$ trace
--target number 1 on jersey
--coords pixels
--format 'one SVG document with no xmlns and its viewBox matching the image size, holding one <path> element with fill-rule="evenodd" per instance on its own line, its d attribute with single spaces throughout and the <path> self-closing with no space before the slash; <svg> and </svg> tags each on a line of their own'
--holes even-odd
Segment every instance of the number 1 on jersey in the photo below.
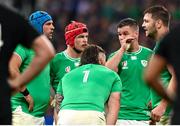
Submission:
<svg viewBox="0 0 180 126">
<path fill-rule="evenodd" d="M 83 70 L 84 75 L 83 79 L 83 83 L 86 83 L 88 79 L 90 71 L 89 70 L 85 70 L 84 72 Z"/>
</svg>

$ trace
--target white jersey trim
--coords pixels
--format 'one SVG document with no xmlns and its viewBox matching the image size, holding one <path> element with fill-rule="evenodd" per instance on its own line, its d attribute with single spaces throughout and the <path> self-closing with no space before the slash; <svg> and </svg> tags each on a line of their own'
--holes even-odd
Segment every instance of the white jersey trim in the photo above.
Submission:
<svg viewBox="0 0 180 126">
<path fill-rule="evenodd" d="M 63 53 L 67 59 L 71 60 L 72 61 L 77 61 L 81 59 L 79 58 L 73 58 L 69 56 L 66 52 L 65 50 Z"/>
<path fill-rule="evenodd" d="M 22 63 L 22 58 L 21 57 L 18 53 L 14 52 L 13 53 L 19 57 Z"/>
<path fill-rule="evenodd" d="M 140 53 L 141 53 L 142 49 L 142 46 L 139 46 L 139 50 L 135 52 L 124 52 L 128 55 L 135 54 L 136 55 Z"/>
</svg>

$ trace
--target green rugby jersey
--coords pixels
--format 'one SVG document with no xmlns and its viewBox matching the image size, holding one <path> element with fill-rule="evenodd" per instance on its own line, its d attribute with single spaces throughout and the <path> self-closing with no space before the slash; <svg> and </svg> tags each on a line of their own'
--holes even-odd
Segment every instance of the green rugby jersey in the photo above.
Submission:
<svg viewBox="0 0 180 126">
<path fill-rule="evenodd" d="M 152 50 L 149 49 L 144 47 L 140 46 L 140 49 L 136 52 L 126 52 L 124 53 L 120 63 L 119 64 L 118 69 L 118 73 L 122 81 L 122 92 L 121 99 L 120 103 L 121 103 L 118 119 L 131 120 L 149 120 L 150 118 L 150 111 L 148 105 L 148 104 L 150 100 L 150 89 L 144 81 L 143 76 L 144 69 L 147 65 L 151 55 L 152 55 Z M 111 57 L 117 52 L 110 54 L 110 58 Z"/>
<path fill-rule="evenodd" d="M 49 104 L 50 96 L 50 87 L 49 83 L 50 79 L 49 74 L 49 65 L 47 65 L 39 75 L 29 83 L 26 85 L 34 101 L 34 107 L 32 112 L 29 112 L 28 107 L 28 105 L 26 101 L 21 93 L 17 93 L 17 94 L 11 97 L 12 110 L 14 111 L 17 107 L 17 106 L 21 106 L 23 112 L 30 114 L 36 117 L 40 117 L 44 116 L 45 111 L 46 111 Z M 28 67 L 34 56 L 34 51 L 29 49 L 27 49 L 20 45 L 18 45 L 15 51 L 15 53 L 19 55 L 22 61 L 22 63 L 20 67 L 20 72 L 22 72 Z"/>
<path fill-rule="evenodd" d="M 62 77 L 67 73 L 79 66 L 80 58 L 72 58 L 67 55 L 66 51 L 63 51 L 63 52 L 56 54 L 56 55 L 50 63 L 50 77 L 51 81 L 50 82 L 52 86 L 55 91 L 56 92 L 58 84 Z"/>
<path fill-rule="evenodd" d="M 93 64 L 87 64 L 73 70 L 69 73 L 64 76 L 59 84 L 56 92 L 64 96 L 64 98 L 60 107 L 61 111 L 62 109 L 81 110 L 93 110 L 103 112 L 104 110 L 104 106 L 112 92 L 120 92 L 122 87 L 122 84 L 120 79 L 118 75 L 113 71 L 101 65 Z"/>
</svg>

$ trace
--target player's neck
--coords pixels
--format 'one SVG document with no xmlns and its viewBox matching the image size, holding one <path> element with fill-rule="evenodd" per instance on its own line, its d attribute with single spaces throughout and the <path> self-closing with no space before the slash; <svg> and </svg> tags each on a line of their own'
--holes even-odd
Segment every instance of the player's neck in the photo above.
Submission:
<svg viewBox="0 0 180 126">
<path fill-rule="evenodd" d="M 72 49 L 74 48 L 68 46 L 66 50 L 67 55 L 72 58 L 80 58 L 81 54 L 81 53 L 74 52 L 76 51 Z"/>
<path fill-rule="evenodd" d="M 157 35 L 155 37 L 155 41 L 158 42 L 169 32 L 169 28 L 168 27 L 164 27 L 162 28 L 157 31 Z"/>
</svg>

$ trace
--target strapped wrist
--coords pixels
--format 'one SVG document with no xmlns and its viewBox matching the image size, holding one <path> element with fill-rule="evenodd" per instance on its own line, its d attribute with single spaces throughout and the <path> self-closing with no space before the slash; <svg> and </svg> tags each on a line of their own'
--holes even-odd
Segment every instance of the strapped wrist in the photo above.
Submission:
<svg viewBox="0 0 180 126">
<path fill-rule="evenodd" d="M 29 94 L 29 90 L 28 92 L 27 87 L 24 91 L 21 91 L 19 92 L 25 96 L 28 96 Z"/>
</svg>

